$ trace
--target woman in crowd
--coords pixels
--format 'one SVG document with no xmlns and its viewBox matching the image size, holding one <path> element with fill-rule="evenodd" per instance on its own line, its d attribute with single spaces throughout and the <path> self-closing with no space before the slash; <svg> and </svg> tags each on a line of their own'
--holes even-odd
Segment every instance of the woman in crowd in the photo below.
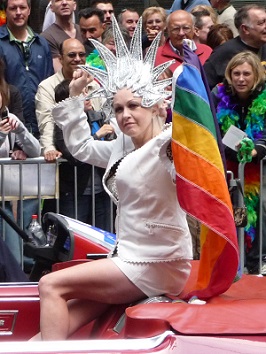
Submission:
<svg viewBox="0 0 266 354">
<path fill-rule="evenodd" d="M 160 46 L 164 44 L 166 39 L 164 32 L 166 29 L 166 20 L 167 16 L 166 12 L 163 8 L 153 6 L 155 7 L 149 7 L 145 9 L 142 15 L 143 25 L 143 27 L 147 37 L 145 39 L 143 44 L 145 48 L 146 51 L 159 32 L 162 32 L 161 40 L 160 42 Z"/>
<path fill-rule="evenodd" d="M 3 60 L 0 58 L 0 138 L 0 158 L 10 157 L 17 160 L 25 159 L 27 156 L 32 157 L 40 156 L 40 147 L 38 142 L 27 130 L 23 123 L 24 122 L 21 96 L 18 89 L 14 86 L 7 84 L 4 77 L 5 68 Z M 7 224 L 5 224 L 5 233 L 3 227 L 2 218 L 0 218 L 0 232 L 2 237 L 4 237 L 6 243 L 16 260 L 21 266 L 22 262 L 22 254 L 20 238 L 14 230 Z M 12 204 L 10 201 L 6 201 L 3 207 L 9 217 L 14 218 L 12 208 Z"/>
<path fill-rule="evenodd" d="M 207 40 L 206 44 L 212 48 L 213 49 L 229 40 L 233 38 L 233 33 L 231 29 L 225 24 L 216 24 L 211 28 L 207 36 Z"/>
<path fill-rule="evenodd" d="M 8 109 L 10 93 L 8 87 L 4 85 L 5 86 L 0 86 L 0 158 L 12 157 L 12 159 L 23 160 L 27 157 L 35 157 L 40 156 L 41 149 L 38 140 L 34 138 L 32 134 L 30 134 L 24 125 L 14 114 L 10 113 Z M 10 226 L 6 224 L 5 231 L 5 240 L 8 247 L 19 264 L 22 264 L 22 254 L 19 237 L 15 231 Z M 5 201 L 4 208 L 9 217 L 13 218 L 12 205 L 10 201 Z M 1 226 L 1 234 L 3 230 Z M 0 221 L 2 225 L 2 218 Z"/>
<path fill-rule="evenodd" d="M 103 32 L 102 38 L 102 42 L 115 56 L 116 54 L 116 46 L 115 46 L 113 30 L 111 26 L 110 26 Z M 123 28 L 120 28 L 120 30 L 123 36 L 125 43 L 129 49 L 131 38 L 127 29 Z"/>
<path fill-rule="evenodd" d="M 114 18 L 113 19 L 114 32 L 117 44 L 116 57 L 101 44 L 93 41 L 109 70 L 100 72 L 91 67 L 86 69 L 101 81 L 117 120 L 121 132 L 115 141 L 97 141 L 91 136 L 80 93 L 86 84 L 87 74 L 79 70 L 75 71 L 70 87 L 71 98 L 58 104 L 53 111 L 54 120 L 62 128 L 66 144 L 72 155 L 82 161 L 107 169 L 102 180 L 106 190 L 117 206 L 116 230 L 117 238 L 116 246 L 108 258 L 87 263 L 46 275 L 39 282 L 41 305 L 41 339 L 46 340 L 67 338 L 79 328 L 106 311 L 111 304 L 130 303 L 146 297 L 167 293 L 178 295 L 182 290 L 190 273 L 190 261 L 192 257 L 191 240 L 185 214 L 180 207 L 176 194 L 176 187 L 173 181 L 175 173 L 171 155 L 171 125 L 164 125 L 161 118 L 162 102 L 169 95 L 164 90 L 172 80 L 164 80 L 159 86 L 157 80 L 161 73 L 154 68 L 153 60 L 158 45 L 152 45 L 149 60 L 146 64 L 142 61 L 141 34 L 141 24 L 138 24 L 130 53 L 127 49 Z"/>
<path fill-rule="evenodd" d="M 6 95 L 6 98 L 8 103 L 8 107 L 9 111 L 15 115 L 24 123 L 23 112 L 22 103 L 22 99 L 19 91 L 15 86 L 11 85 L 8 84 L 5 79 L 5 64 L 1 57 L 0 60 L 0 87 L 1 91 L 4 96 Z"/>
<path fill-rule="evenodd" d="M 245 202 L 248 212 L 248 223 L 245 229 L 246 253 L 247 251 L 246 264 L 249 273 L 258 273 L 259 219 L 259 203 L 260 161 L 266 154 L 266 131 L 265 127 L 266 109 L 266 101 L 265 78 L 264 70 L 257 56 L 250 52 L 241 52 L 232 58 L 228 64 L 225 73 L 225 82 L 216 86 L 213 90 L 213 95 L 216 106 L 217 116 L 222 134 L 223 136 L 232 124 L 247 133 L 248 140 L 244 139 L 237 148 L 238 152 L 228 147 L 225 150 L 227 161 L 227 169 L 232 171 L 237 175 L 238 162 L 248 162 L 245 167 Z"/>
</svg>

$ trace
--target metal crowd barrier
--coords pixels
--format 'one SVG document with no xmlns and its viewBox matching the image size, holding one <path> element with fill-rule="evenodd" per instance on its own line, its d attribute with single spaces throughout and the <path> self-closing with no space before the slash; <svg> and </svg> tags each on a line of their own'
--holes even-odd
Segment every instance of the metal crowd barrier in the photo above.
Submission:
<svg viewBox="0 0 266 354">
<path fill-rule="evenodd" d="M 266 219 L 266 157 L 260 161 L 260 184 L 259 197 L 260 201 L 259 210 L 259 270 L 260 274 L 266 275 L 263 269 L 263 250 L 265 246 L 265 243 L 263 235 L 264 231 L 263 225 L 266 223 L 265 217 Z M 237 230 L 239 246 L 240 258 L 240 270 L 242 274 L 244 272 L 245 256 L 245 243 L 244 228 L 240 226 Z M 241 183 L 243 191 L 245 187 L 245 164 L 239 164 L 238 169 L 238 177 Z M 242 194 L 238 192 L 238 206 L 244 206 L 244 200 Z"/>
<path fill-rule="evenodd" d="M 237 230 L 239 246 L 240 260 L 240 269 L 242 275 L 244 273 L 245 255 L 245 241 L 244 228 L 242 227 L 238 227 Z M 245 183 L 244 174 L 245 168 L 245 164 L 241 164 L 241 162 L 238 167 L 238 177 L 242 186 L 242 190 L 244 191 Z M 239 207 L 244 206 L 244 199 L 242 194 L 240 193 L 238 193 L 238 205 Z"/>
<path fill-rule="evenodd" d="M 0 201 L 4 207 L 6 201 L 20 201 L 21 205 L 19 218 L 20 222 L 19 226 L 23 229 L 23 201 L 30 199 L 38 199 L 38 212 L 39 222 L 41 223 L 42 199 L 56 199 L 56 212 L 60 213 L 59 198 L 59 185 L 60 181 L 59 170 L 60 163 L 69 163 L 64 158 L 57 159 L 55 163 L 47 163 L 42 156 L 37 158 L 29 158 L 25 160 L 13 160 L 9 158 L 4 158 L 0 159 Z M 260 187 L 260 222 L 259 245 L 259 263 L 260 271 L 262 268 L 263 236 L 264 209 L 266 212 L 266 158 L 261 160 Z M 240 269 L 243 274 L 245 261 L 244 228 L 237 228 L 240 254 Z M 74 208 L 75 218 L 77 219 L 78 202 L 77 199 L 77 187 L 78 183 L 77 174 L 77 167 L 74 165 Z M 95 208 L 94 167 L 92 167 L 92 225 L 95 226 Z M 244 176 L 245 164 L 239 164 L 238 171 L 238 175 L 244 191 L 245 180 Z M 110 199 L 111 211 L 110 216 L 111 232 L 114 232 L 113 227 L 113 204 Z M 228 171 L 230 187 L 233 187 L 235 182 L 234 176 L 232 172 Z M 238 206 L 244 206 L 243 196 L 238 192 Z M 5 240 L 5 223 L 3 219 L 1 234 Z"/>
<path fill-rule="evenodd" d="M 235 189 L 237 190 L 237 179 L 239 179 L 243 189 L 244 191 L 244 165 L 240 164 L 239 163 L 238 173 L 238 177 L 235 177 L 233 172 L 231 171 L 227 171 L 227 175 L 229 186 L 229 191 L 231 191 Z M 239 248 L 239 252 L 240 260 L 239 258 L 240 266 L 240 272 L 242 273 L 244 272 L 245 256 L 245 248 L 244 241 L 245 243 L 244 234 L 244 228 L 242 227 L 238 227 L 237 230 L 238 242 Z M 236 205 L 240 207 L 244 206 L 244 199 L 241 193 L 238 192 L 235 196 L 235 200 L 233 201 L 237 204 Z"/>
<path fill-rule="evenodd" d="M 260 222 L 259 227 L 260 231 L 259 236 L 259 265 L 261 273 L 265 275 L 263 269 L 263 259 L 262 254 L 263 256 L 263 250 L 265 246 L 265 241 L 263 236 L 265 231 L 263 226 L 266 224 L 266 158 L 265 158 L 261 160 L 260 165 Z"/>
<path fill-rule="evenodd" d="M 0 199 L 1 200 L 3 207 L 6 201 L 21 201 L 22 205 L 20 218 L 21 222 L 21 226 L 23 229 L 23 201 L 29 199 L 38 199 L 38 208 L 39 222 L 41 217 L 41 203 L 42 199 L 58 198 L 59 194 L 58 175 L 58 170 L 59 162 L 53 163 L 46 163 L 43 157 L 39 157 L 37 158 L 29 158 L 25 160 L 13 160 L 9 158 L 4 158 L 0 159 Z"/>
<path fill-rule="evenodd" d="M 0 158 L 0 201 L 4 210 L 6 202 L 17 202 L 21 203 L 20 213 L 16 216 L 19 221 L 19 225 L 23 230 L 23 201 L 30 199 L 38 199 L 38 212 L 39 222 L 41 223 L 42 200 L 47 199 L 56 199 L 56 212 L 60 214 L 59 197 L 59 185 L 60 181 L 59 166 L 62 163 L 68 163 L 67 160 L 61 158 L 57 159 L 55 163 L 47 163 L 42 156 L 37 158 L 29 158 L 25 160 L 13 160 L 9 158 Z M 78 210 L 77 191 L 78 180 L 77 177 L 77 166 L 74 166 L 74 210 L 75 218 L 77 219 Z M 92 225 L 95 226 L 95 199 L 94 176 L 94 167 L 92 167 Z M 2 226 L 1 235 L 4 240 L 6 236 L 5 227 L 6 223 L 2 218 Z M 113 221 L 113 204 L 110 199 L 111 210 L 110 217 Z M 111 232 L 113 232 L 113 222 L 110 222 L 111 226 Z M 22 243 L 20 248 L 23 250 Z"/>
</svg>

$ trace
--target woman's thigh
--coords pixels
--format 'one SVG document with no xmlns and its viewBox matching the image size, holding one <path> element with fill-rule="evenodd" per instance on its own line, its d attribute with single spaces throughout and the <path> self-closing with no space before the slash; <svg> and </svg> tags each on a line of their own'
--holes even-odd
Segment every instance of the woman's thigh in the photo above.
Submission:
<svg viewBox="0 0 266 354">
<path fill-rule="evenodd" d="M 41 279 L 39 284 L 41 296 L 58 296 L 62 297 L 66 300 L 75 299 L 79 299 L 95 301 L 108 304 L 120 304 L 135 301 L 145 297 L 144 293 L 131 282 L 120 270 L 111 259 L 102 259 L 96 261 L 88 262 L 52 273 L 45 276 Z"/>
</svg>

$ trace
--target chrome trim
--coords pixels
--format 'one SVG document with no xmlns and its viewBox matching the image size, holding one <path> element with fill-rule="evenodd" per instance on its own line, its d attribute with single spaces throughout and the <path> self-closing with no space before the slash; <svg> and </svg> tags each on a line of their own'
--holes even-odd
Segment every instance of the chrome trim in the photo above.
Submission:
<svg viewBox="0 0 266 354">
<path fill-rule="evenodd" d="M 4 327 L 5 325 L 5 321 L 0 319 L 0 336 L 7 335 L 12 335 L 14 330 L 15 325 L 18 313 L 18 310 L 0 310 L 0 318 L 3 315 L 13 315 L 13 318 L 10 330 L 8 331 L 1 331 L 1 327 Z"/>
<path fill-rule="evenodd" d="M 5 287 L 12 288 L 21 287 L 25 288 L 25 287 L 29 288 L 33 288 L 34 286 L 34 288 L 38 286 L 38 282 L 11 282 L 3 283 L 5 282 L 0 282 L 0 288 L 7 288 Z"/>
<path fill-rule="evenodd" d="M 155 297 L 150 297 L 146 298 L 143 300 L 136 302 L 133 304 L 130 306 L 142 304 L 157 303 L 167 303 L 172 302 L 172 300 L 166 296 L 153 296 Z M 126 318 L 126 316 L 125 311 L 120 317 L 117 322 L 113 328 L 114 331 L 119 334 L 122 330 L 125 324 Z"/>
<path fill-rule="evenodd" d="M 41 298 L 33 296 L 32 297 L 30 296 L 26 296 L 22 297 L 20 296 L 16 297 L 14 296 L 10 297 L 6 296 L 4 297 L 0 297 L 0 302 L 8 302 L 12 301 L 19 302 L 24 302 L 28 301 L 32 302 L 34 301 L 39 302 Z"/>
<path fill-rule="evenodd" d="M 27 354 L 34 353 L 61 353 L 68 352 L 72 353 L 79 352 L 92 353 L 104 351 L 108 353 L 112 351 L 144 351 L 150 350 L 157 347 L 162 344 L 167 337 L 174 334 L 172 331 L 167 331 L 159 335 L 150 338 L 138 339 L 127 339 L 97 340 L 62 341 L 22 342 L 2 342 L 0 348 L 0 353 L 8 354 L 9 353 Z"/>
</svg>

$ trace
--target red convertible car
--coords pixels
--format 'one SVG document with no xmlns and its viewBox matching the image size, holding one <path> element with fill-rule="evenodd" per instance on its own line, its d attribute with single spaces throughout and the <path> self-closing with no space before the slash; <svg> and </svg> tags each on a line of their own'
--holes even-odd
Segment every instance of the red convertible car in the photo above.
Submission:
<svg viewBox="0 0 266 354">
<path fill-rule="evenodd" d="M 29 277 L 29 281 L 22 283 L 0 283 L 0 353 L 266 353 L 266 280 L 263 276 L 245 275 L 238 281 L 232 285 L 228 291 L 205 302 L 199 301 L 185 302 L 182 298 L 182 294 L 177 298 L 163 296 L 145 299 L 141 302 L 124 306 L 114 306 L 100 318 L 81 329 L 71 338 L 67 341 L 47 342 L 33 342 L 27 341 L 39 331 L 39 299 L 37 283 L 41 276 L 47 272 L 54 271 L 81 262 L 90 261 L 101 256 L 105 256 L 113 246 L 115 241 L 115 235 L 103 231 L 58 214 L 47 213 L 44 218 L 44 228 L 46 232 L 52 223 L 56 230 L 56 241 L 52 247 L 36 247 L 31 244 L 25 246 L 25 253 L 35 259 L 35 264 Z M 194 283 L 197 271 L 197 261 L 194 261 L 191 276 L 184 291 L 188 291 Z"/>
</svg>

